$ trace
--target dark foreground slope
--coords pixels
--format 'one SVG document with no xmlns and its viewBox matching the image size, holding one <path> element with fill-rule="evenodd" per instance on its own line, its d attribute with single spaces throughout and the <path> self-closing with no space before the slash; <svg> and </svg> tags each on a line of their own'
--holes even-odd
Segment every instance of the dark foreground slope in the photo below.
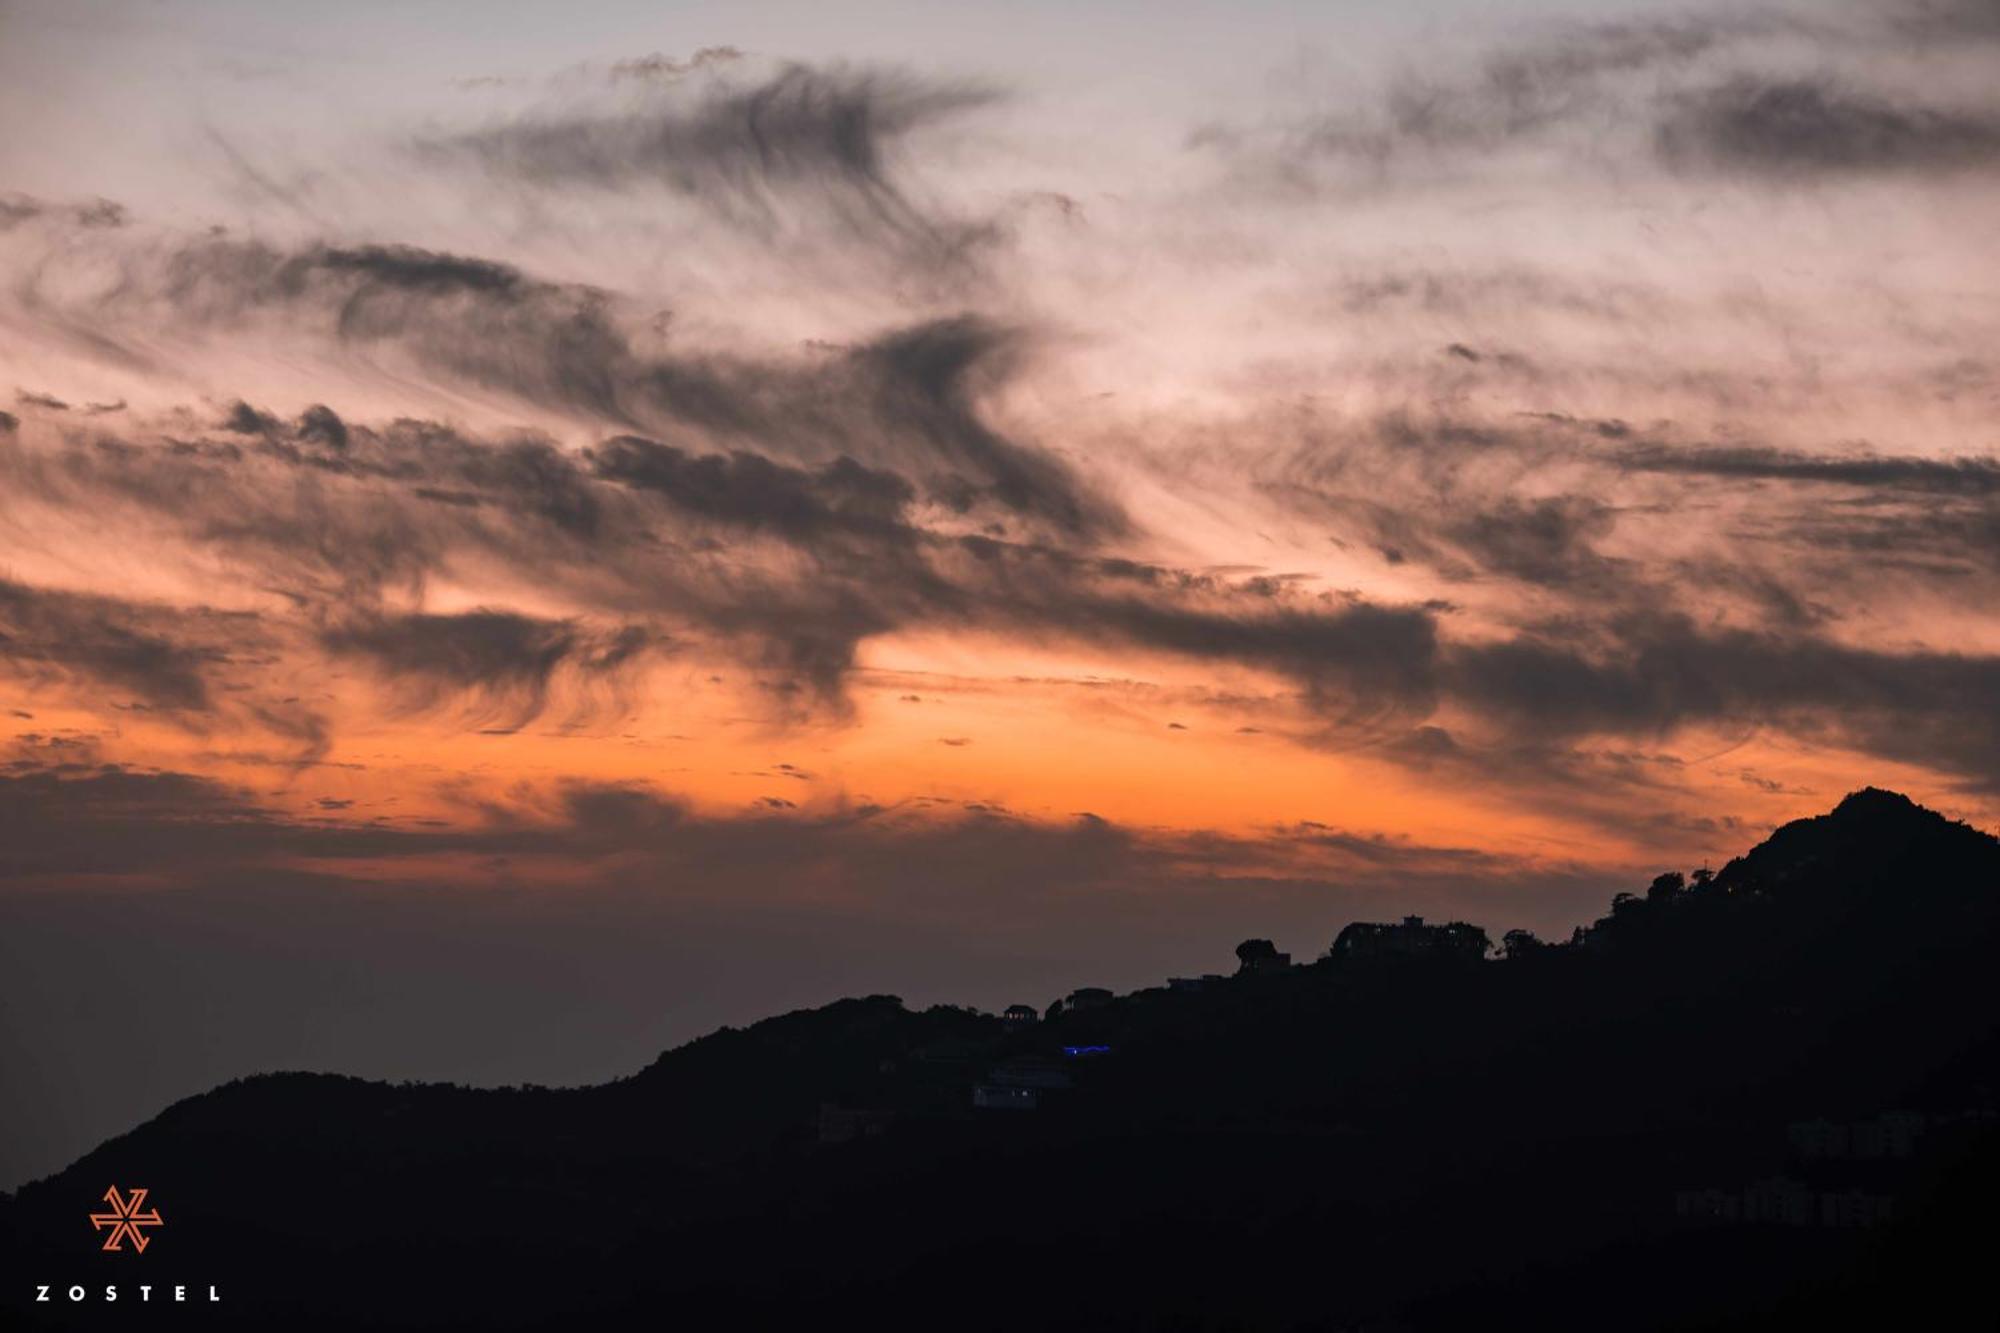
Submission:
<svg viewBox="0 0 2000 1333">
<path fill-rule="evenodd" d="M 292 1074 L 249 1079 L 185 1102 L 8 1201 L 3 1315 L 54 1326 L 573 1328 L 634 1319 L 681 1328 L 1342 1329 L 1993 1328 L 2000 1295 L 1988 1278 L 2000 1168 L 1992 1114 L 2000 1088 L 2000 842 L 1873 790 L 1785 829 L 1705 883 L 1661 882 L 1561 948 L 1513 941 L 1506 959 L 1361 955 L 1126 997 L 1015 1031 L 967 1010 L 908 1011 L 889 997 L 845 1001 L 692 1042 L 622 1083 L 579 1091 L 475 1091 Z M 98 1252 L 86 1219 L 111 1184 L 148 1187 L 167 1222 L 144 1255 Z M 975 1084 L 1038 1083 L 1035 1111 L 975 1110 Z M 220 1304 L 135 1306 L 138 1282 L 220 1290 Z"/>
</svg>

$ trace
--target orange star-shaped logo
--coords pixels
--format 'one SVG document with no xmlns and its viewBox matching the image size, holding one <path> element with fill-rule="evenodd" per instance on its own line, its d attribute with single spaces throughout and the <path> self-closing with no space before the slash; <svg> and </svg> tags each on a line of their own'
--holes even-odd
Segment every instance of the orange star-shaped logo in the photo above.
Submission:
<svg viewBox="0 0 2000 1333">
<path fill-rule="evenodd" d="M 113 1210 L 109 1213 L 91 1213 L 90 1219 L 95 1229 L 103 1230 L 109 1226 L 110 1232 L 102 1247 L 104 1251 L 122 1250 L 122 1240 L 129 1238 L 137 1252 L 144 1252 L 149 1238 L 140 1231 L 141 1227 L 157 1227 L 163 1224 L 157 1208 L 141 1211 L 149 1191 L 144 1188 L 135 1188 L 124 1196 L 114 1184 L 103 1197 Z"/>
</svg>

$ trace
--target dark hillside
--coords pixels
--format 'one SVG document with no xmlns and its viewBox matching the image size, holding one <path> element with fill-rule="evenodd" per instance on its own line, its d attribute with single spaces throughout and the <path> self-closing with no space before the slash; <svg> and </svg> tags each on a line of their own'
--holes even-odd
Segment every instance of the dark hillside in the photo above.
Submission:
<svg viewBox="0 0 2000 1333">
<path fill-rule="evenodd" d="M 906 1009 L 891 996 L 846 1001 L 690 1042 L 630 1078 L 597 1089 L 477 1091 L 294 1074 L 247 1079 L 182 1103 L 10 1201 L 9 1299 L 27 1283 L 135 1281 L 140 1264 L 169 1282 L 220 1283 L 229 1299 L 190 1322 L 268 1327 L 578 1327 L 579 1310 L 693 1327 L 1639 1329 L 1834 1327 L 1992 1328 L 1996 1305 L 1975 1264 L 1995 1177 L 1996 1058 L 2000 1058 L 2000 842 L 1873 789 L 1784 829 L 1716 874 L 1665 875 L 1562 945 L 1511 936 L 1493 958 L 1464 947 L 1471 930 L 1387 924 L 1299 967 L 1247 945 L 1238 975 L 1118 997 L 1082 992 L 1045 1019 Z M 146 1184 L 172 1223 L 145 1256 L 97 1253 L 84 1219 L 110 1183 Z M 89 1326 L 104 1310 L 43 1305 L 20 1314 Z"/>
</svg>

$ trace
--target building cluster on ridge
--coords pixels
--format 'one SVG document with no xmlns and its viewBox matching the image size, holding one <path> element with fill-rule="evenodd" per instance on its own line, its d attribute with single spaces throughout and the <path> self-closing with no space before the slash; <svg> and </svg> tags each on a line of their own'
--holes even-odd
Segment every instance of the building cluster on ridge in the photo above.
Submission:
<svg viewBox="0 0 2000 1333">
<path fill-rule="evenodd" d="M 1475 960 L 1485 958 L 1493 949 L 1484 929 L 1464 922 L 1429 924 L 1421 916 L 1410 915 L 1395 923 L 1352 923 L 1341 931 L 1321 960 L 1377 958 L 1382 959 L 1412 958 Z M 1023 1030 L 1068 1014 L 1086 1012 L 1111 1004 L 1119 997 L 1108 988 L 1089 986 L 1076 989 L 1040 1011 L 1026 1002 L 1010 1005 L 1002 1012 L 1002 1021 L 1010 1031 Z M 1272 975 L 1293 969 L 1292 955 L 1278 950 L 1270 939 L 1254 938 L 1243 941 L 1234 949 L 1239 963 L 1234 977 Z M 1168 977 L 1166 989 L 1172 992 L 1197 991 L 1233 979 L 1228 974 L 1210 973 L 1195 977 Z"/>
<path fill-rule="evenodd" d="M 1322 959 L 1481 959 L 1491 951 L 1486 932 L 1467 923 L 1428 924 L 1419 916 L 1407 916 L 1397 923 L 1352 923 L 1341 932 Z M 1107 1045 L 1079 1045 L 1062 1047 L 1063 1061 L 1031 1056 L 1014 1056 L 989 1069 L 972 1087 L 972 1106 L 982 1110 L 1034 1111 L 1044 1104 L 1048 1094 L 1069 1091 L 1074 1082 L 1064 1063 L 1111 1053 Z M 1088 1013 L 1113 1004 L 1119 997 L 1106 987 L 1086 986 L 1072 991 L 1041 1010 L 1026 1002 L 1009 1005 L 1000 1016 L 1006 1031 L 1017 1034 L 1067 1015 Z M 1267 939 L 1252 938 L 1236 946 L 1237 978 L 1274 975 L 1293 969 L 1292 958 Z M 1193 992 L 1233 980 L 1229 975 L 1210 973 L 1195 977 L 1170 977 L 1166 983 L 1168 992 Z M 823 1126 L 823 1140 L 834 1141 L 851 1136 L 845 1121 L 827 1121 Z"/>
</svg>

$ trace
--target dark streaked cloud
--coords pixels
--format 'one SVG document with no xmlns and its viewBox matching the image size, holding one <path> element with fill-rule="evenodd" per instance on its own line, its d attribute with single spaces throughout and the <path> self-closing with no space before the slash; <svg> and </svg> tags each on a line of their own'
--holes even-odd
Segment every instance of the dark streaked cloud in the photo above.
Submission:
<svg viewBox="0 0 2000 1333">
<path fill-rule="evenodd" d="M 702 640 L 754 668 L 776 695 L 838 710 L 865 644 L 903 631 L 968 630 L 1271 673 L 1343 740 L 1414 734 L 1461 710 L 1502 745 L 1781 715 L 1802 735 L 1841 699 L 1924 732 L 1923 711 L 1843 648 L 1867 590 L 1823 587 L 1845 554 L 1884 551 L 1852 584 L 1949 572 L 1924 590 L 1960 612 L 1993 577 L 1990 461 L 1679 441 L 1674 412 L 1723 438 L 1805 439 L 1711 418 L 1767 410 L 1770 376 L 1693 363 L 1745 334 L 1694 287 L 1503 254 L 1494 266 L 1426 271 L 1410 249 L 1343 251 L 1320 295 L 1382 331 L 1385 363 L 1421 337 L 1422 363 L 1365 374 L 1378 414 L 1279 462 L 1269 441 L 1230 442 L 1264 499 L 1344 557 L 1296 586 L 1247 564 L 1214 574 L 1110 498 L 1121 467 L 1134 495 L 1158 494 L 1144 442 L 1089 451 L 1002 421 L 1045 348 L 1017 313 L 914 317 L 833 343 L 737 341 L 730 323 L 666 320 L 615 293 L 490 258 L 384 243 L 87 238 L 118 281 L 66 285 L 23 270 L 33 309 L 161 357 L 186 333 L 228 343 L 282 332 L 395 380 L 536 410 L 540 431 L 485 433 L 316 405 L 207 407 L 201 428 L 83 435 L 58 457 L 14 450 L 23 486 L 83 504 L 112 495 L 291 600 L 314 646 L 410 679 L 413 707 L 492 695 L 535 714 L 550 681 L 581 666 L 566 635 L 613 624 Z M 1917 31 L 1982 32 L 1986 10 L 1965 4 L 1861 6 L 1842 15 L 1688 13 L 1647 22 L 1543 25 L 1499 50 L 1456 60 L 1447 49 L 1373 105 L 1282 125 L 1270 140 L 1295 157 L 1503 171 L 1533 152 L 1601 168 L 1635 145 L 1629 182 L 1680 189 L 1649 155 L 1763 178 L 1972 162 L 1983 152 L 1984 89 L 1917 77 L 1938 54 Z M 667 193 L 773 228 L 799 209 L 879 238 L 935 237 L 945 225 L 897 160 L 911 139 L 976 107 L 987 94 L 943 79 L 795 66 L 768 77 L 655 60 L 613 76 L 671 88 L 426 139 L 424 153 L 558 192 Z M 434 590 L 489 578 L 505 590 L 545 585 L 575 619 L 460 620 L 414 613 Z M 1735 654 L 1752 680 L 1792 652 L 1805 685 L 1797 708 L 1714 679 L 1708 667 Z M 1639 345 L 1686 315 L 1708 350 Z M 1158 200 L 1171 229 L 1217 201 Z M 1224 389 L 1255 395 L 1290 372 L 1258 370 Z M 78 227 L 36 206 L 22 229 Z M 1565 356 L 1569 322 L 1588 324 L 1587 351 Z M 1364 597 L 1333 591 L 1347 580 L 1399 591 Z M 1944 349 L 1949 330 L 1922 328 L 1910 341 Z"/>
<path fill-rule="evenodd" d="M 1743 33 L 1742 24 L 1691 18 L 1687 20 L 1586 25 L 1551 31 L 1536 40 L 1485 57 L 1462 83 L 1413 74 L 1393 86 L 1385 100 L 1386 123 L 1377 131 L 1345 132 L 1330 124 L 1323 130 L 1317 146 L 1383 156 L 1415 144 L 1431 150 L 1492 148 L 1592 116 L 1602 116 L 1615 107 L 1624 87 L 1647 72 L 1683 67 Z"/>
<path fill-rule="evenodd" d="M 1020 345 L 1019 338 L 986 320 L 961 316 L 895 331 L 858 350 L 851 365 L 862 373 L 852 382 L 872 415 L 925 442 L 984 486 L 955 480 L 945 488 L 944 498 L 961 510 L 989 497 L 1008 511 L 1036 517 L 1063 531 L 1083 538 L 1114 534 L 1126 523 L 1111 503 L 1078 484 L 1068 467 L 1049 454 L 1021 446 L 987 425 L 978 411 L 979 390 L 1001 376 Z"/>
<path fill-rule="evenodd" d="M 124 225 L 127 219 L 126 209 L 111 200 L 101 198 L 82 203 L 58 204 L 19 193 L 0 195 L 0 233 L 25 223 L 39 221 L 89 228 L 116 228 Z"/>
<path fill-rule="evenodd" d="M 139 713 L 195 736 L 244 727 L 273 738 L 290 752 L 273 764 L 297 766 L 317 761 L 330 745 L 329 725 L 313 703 L 289 692 L 281 667 L 297 646 L 294 628 L 257 612 L 140 601 L 40 587 L 0 579 L 0 673 L 48 692 L 48 697 L 108 719 Z"/>
<path fill-rule="evenodd" d="M 227 428 L 215 439 L 109 437 L 84 429 L 54 453 L 17 448 L 0 459 L 20 487 L 66 507 L 123 505 L 294 601 L 326 650 L 363 657 L 388 679 L 407 676 L 406 706 L 432 707 L 470 690 L 476 707 L 521 718 L 539 713 L 552 671 L 625 662 L 571 625 L 494 612 L 481 617 L 412 616 L 400 607 L 430 581 L 469 565 L 510 570 L 522 583 L 560 590 L 600 621 L 649 626 L 657 637 L 691 634 L 741 655 L 763 675 L 839 709 L 860 642 L 907 627 L 989 630 L 1271 671 L 1302 686 L 1326 724 L 1366 728 L 1429 706 L 1436 628 L 1431 610 L 1296 593 L 1281 580 L 1223 577 L 1095 554 L 1091 549 L 959 533 L 928 520 L 958 520 L 949 504 L 918 512 L 916 484 L 896 473 L 842 458 L 810 470 L 743 453 L 703 455 L 630 436 L 575 453 L 537 439 L 482 440 L 426 422 L 400 421 L 378 429 L 347 422 L 345 447 L 315 446 L 252 407 L 274 430 L 247 448 Z"/>
<path fill-rule="evenodd" d="M 1372 180 L 1403 174 L 1479 172 L 1508 150 L 1551 153 L 1595 173 L 1648 152 L 1679 170 L 1718 171 L 1779 183 L 1887 171 L 1911 173 L 1987 168 L 2000 160 L 2000 106 L 1990 84 L 1952 77 L 1948 66 L 1995 35 L 1990 7 L 1966 4 L 1862 5 L 1822 14 L 1765 6 L 1644 21 L 1552 24 L 1498 51 L 1456 63 L 1447 55 L 1392 82 L 1378 100 L 1261 130 L 1210 129 L 1196 140 L 1290 185 L 1313 182 L 1317 163 L 1361 168 Z M 1943 72 L 1930 78 L 1892 77 L 1898 63 Z M 1817 69 L 1800 72 L 1799 52 L 1812 52 Z"/>
<path fill-rule="evenodd" d="M 1767 15 L 1726 18 L 1710 15 L 1680 19 L 1547 25 L 1507 47 L 1462 62 L 1444 52 L 1393 79 L 1377 98 L 1257 130 L 1218 126 L 1201 131 L 1194 141 L 1294 185 L 1312 181 L 1316 163 L 1338 162 L 1365 169 L 1373 178 L 1463 166 L 1480 155 L 1551 140 L 1570 130 L 1597 136 L 1623 131 L 1645 114 L 1633 104 L 1640 90 L 1689 70 L 1737 41 L 1785 24 Z"/>
<path fill-rule="evenodd" d="M 756 800 L 738 814 L 698 814 L 676 796 L 644 783 L 569 781 L 515 787 L 505 800 L 483 800 L 455 827 L 427 827 L 421 820 L 354 819 L 340 801 L 311 803 L 338 816 L 288 814 L 235 787 L 193 774 L 85 760 L 64 762 L 51 750 L 0 764 L 0 825 L 15 831 L 0 879 L 146 875 L 189 884 L 219 870 L 314 864 L 319 872 L 338 876 L 355 863 L 401 860 L 414 869 L 442 856 L 506 882 L 511 858 L 560 857 L 598 877 L 596 882 L 650 899 L 668 893 L 715 901 L 749 894 L 778 905 L 801 897 L 800 867 L 823 866 L 814 894 L 830 886 L 876 913 L 952 911 L 954 892 L 941 895 L 933 867 L 957 864 L 990 900 L 971 904 L 981 918 L 998 921 L 1020 906 L 1023 894 L 1063 892 L 1047 878 L 1013 875 L 1026 861 L 1063 866 L 1060 882 L 1117 897 L 1136 892 L 1145 880 L 1180 880 L 1193 893 L 1212 875 L 1260 874 L 1300 885 L 1399 883 L 1434 895 L 1502 893 L 1550 870 L 1500 853 L 1363 834 L 1307 822 L 1248 837 L 1125 826 L 1086 813 L 1054 823 L 1026 820 L 986 803 L 800 809 Z"/>
<path fill-rule="evenodd" d="M 1476 848 L 1427 845 L 1409 840 L 1339 829 L 1315 822 L 1308 822 L 1279 831 L 1277 835 L 1299 844 L 1327 851 L 1361 864 L 1408 874 L 1446 875 L 1468 872 L 1476 874 L 1485 868 L 1506 866 L 1507 858 Z"/>
<path fill-rule="evenodd" d="M 1781 175 L 1800 175 L 1873 171 L 1917 171 L 1988 166 L 2000 162 L 2000 109 L 1968 112 L 1895 102 L 1885 95 L 1842 88 L 1824 80 L 1794 79 L 1774 82 L 1743 78 L 1684 96 L 1658 126 L 1659 151 L 1672 163 Z"/>
<path fill-rule="evenodd" d="M 547 706 L 552 677 L 567 667 L 586 677 L 609 676 L 632 664 L 650 641 L 648 633 L 637 625 L 595 635 L 572 623 L 544 620 L 508 612 L 480 610 L 454 614 L 409 614 L 360 620 L 324 630 L 320 641 L 333 655 L 365 658 L 412 707 L 433 709 L 449 697 L 470 696 L 476 708 L 508 718 L 510 726 L 520 726 L 540 715 Z"/>
<path fill-rule="evenodd" d="M 704 69 L 745 60 L 745 53 L 734 46 L 720 45 L 700 48 L 684 60 L 658 52 L 613 62 L 606 72 L 611 81 L 629 80 L 675 80 Z"/>
<path fill-rule="evenodd" d="M 209 671 L 227 657 L 194 620 L 163 608 L 147 608 L 105 597 L 35 588 L 0 578 L 0 665 L 30 678 L 54 676 L 83 687 L 103 689 L 158 709 L 201 711 L 210 707 Z"/>
<path fill-rule="evenodd" d="M 232 433 L 244 435 L 268 435 L 278 430 L 280 424 L 274 416 L 260 411 L 244 401 L 239 400 L 233 404 L 221 423 L 223 429 Z"/>
<path fill-rule="evenodd" d="M 906 509 L 915 498 L 914 488 L 896 473 L 870 469 L 844 456 L 816 472 L 782 465 L 750 453 L 699 456 L 643 438 L 623 436 L 608 440 L 586 455 L 595 476 L 655 494 L 693 515 L 723 523 L 773 529 L 793 540 L 806 540 L 844 530 L 885 536 L 903 529 Z"/>
<path fill-rule="evenodd" d="M 2000 42 L 2000 5 L 1991 0 L 1887 0 L 1881 7 L 1897 30 L 1920 39 L 1958 43 L 1989 41 Z"/>
<path fill-rule="evenodd" d="M 1844 506 L 1801 514 L 1776 536 L 1824 553 L 1830 569 L 1850 567 L 1857 558 L 1876 574 L 1905 574 L 1932 596 L 1948 596 L 1982 605 L 1991 604 L 1995 582 L 2000 579 L 2000 510 L 1990 505 L 1925 510 L 1906 506 Z"/>
<path fill-rule="evenodd" d="M 502 125 L 424 141 L 418 147 L 429 160 L 474 163 L 503 176 L 558 188 L 656 186 L 715 210 L 732 224 L 774 235 L 806 217 L 816 227 L 832 222 L 855 235 L 917 248 L 933 260 L 954 260 L 981 237 L 981 227 L 939 217 L 917 202 L 897 178 L 891 161 L 897 144 L 913 133 L 995 99 L 992 90 L 967 84 L 949 84 L 900 73 L 791 65 L 752 85 L 720 76 L 695 89 L 676 83 L 674 94 L 610 112 L 585 110 L 532 113 Z"/>
<path fill-rule="evenodd" d="M 978 630 L 1267 672 L 1289 683 L 1328 742 L 1390 742 L 1450 711 L 1515 749 L 1561 738 L 1668 734 L 1685 727 L 1762 725 L 1939 766 L 1974 784 L 2000 778 L 1981 727 L 1950 722 L 1992 708 L 1992 661 L 1933 651 L 1865 651 L 1836 643 L 1810 588 L 1745 558 L 1646 564 L 1608 556 L 1619 512 L 1610 502 L 1575 494 L 1526 498 L 1493 488 L 1489 470 L 1428 469 L 1444 501 L 1435 508 L 1405 491 L 1396 508 L 1317 507 L 1459 579 L 1505 579 L 1543 590 L 1561 610 L 1461 640 L 1446 609 L 1300 591 L 1281 579 L 1207 574 L 1065 547 L 951 532 L 908 477 L 843 458 L 809 469 L 742 452 L 706 454 L 626 435 L 575 453 L 536 438 L 486 441 L 421 422 L 345 426 L 347 445 L 308 444 L 304 427 L 281 428 L 251 449 L 179 439 L 112 446 L 84 431 L 56 461 L 16 454 L 23 476 L 83 505 L 106 493 L 150 506 L 204 550 L 231 555 L 268 582 L 283 569 L 323 652 L 366 662 L 404 708 L 463 707 L 514 726 L 543 713 L 560 676 L 565 698 L 617 683 L 645 645 L 689 637 L 733 654 L 776 687 L 782 707 L 841 710 L 860 644 L 902 630 Z M 1405 421 L 1379 443 L 1392 450 L 1526 451 L 1509 466 L 1549 457 L 1636 476 L 1693 474 L 1855 488 L 1872 495 L 1987 497 L 1993 474 L 1980 460 L 1915 460 L 1609 441 L 1586 429 L 1494 428 L 1433 437 Z M 586 620 L 547 620 L 504 611 L 412 615 L 393 595 L 477 560 L 573 598 Z M 1320 484 L 1336 496 L 1383 492 L 1364 435 Z M 1813 507 L 1776 497 L 1762 540 L 1814 544 Z M 1686 609 L 1689 588 L 1739 599 L 1742 617 L 1699 626 Z M 1892 535 L 1911 553 L 1945 533 Z M 109 671 L 116 655 L 90 653 L 88 670 Z M 314 479 L 305 491 L 285 476 L 302 469 Z M 69 633 L 72 652 L 101 640 Z"/>
<path fill-rule="evenodd" d="M 347 447 L 349 438 L 344 422 L 332 409 L 322 404 L 314 404 L 305 409 L 298 422 L 297 433 L 301 441 L 335 450 L 343 450 Z"/>
<path fill-rule="evenodd" d="M 1448 525 L 1449 534 L 1480 571 L 1563 588 L 1574 593 L 1584 593 L 1613 575 L 1613 563 L 1596 551 L 1594 543 L 1611 533 L 1615 519 L 1610 506 L 1589 497 L 1571 495 L 1525 500 L 1506 496 Z"/>
<path fill-rule="evenodd" d="M 39 1093 L 19 1104 L 0 1147 L 0 1181 L 47 1172 L 175 1099 L 249 1072 L 288 1067 L 484 1083 L 600 1081 L 633 1072 L 670 1045 L 718 1027 L 862 991 L 894 990 L 911 1003 L 1039 1004 L 1088 983 L 1128 990 L 1231 965 L 1230 947 L 1245 936 L 1273 938 L 1300 959 L 1318 955 L 1347 922 L 1406 911 L 1559 934 L 1640 874 L 1525 863 L 1312 829 L 1275 830 L 1272 839 L 1188 838 L 1084 817 L 1050 826 L 977 810 L 931 817 L 869 807 L 818 813 L 767 809 L 730 818 L 696 816 L 670 795 L 639 785 L 568 784 L 525 796 L 461 831 L 288 817 L 214 782 L 182 773 L 94 767 L 0 770 L 0 889 L 27 876 L 64 884 L 64 893 L 0 892 L 0 1053 Z M 525 893 L 534 859 L 557 856 L 588 873 L 562 893 Z M 343 872 L 393 864 L 390 886 Z M 477 867 L 474 884 L 444 875 L 449 864 Z"/>
<path fill-rule="evenodd" d="M 1033 443 L 1012 438 L 985 420 L 984 401 L 1025 353 L 1021 334 L 974 315 L 922 321 L 850 347 L 753 357 L 639 347 L 613 297 L 592 287 L 543 281 L 505 264 L 399 246 L 274 248 L 260 243 L 210 238 L 181 244 L 162 262 L 144 254 L 124 255 L 125 281 L 70 315 L 110 342 L 144 327 L 244 334 L 282 316 L 289 336 L 318 335 L 381 362 L 385 371 L 410 371 L 511 395 L 555 413 L 652 435 L 694 433 L 716 448 L 749 447 L 775 457 L 822 464 L 842 454 L 909 472 L 948 503 L 1080 537 L 1118 532 L 1123 518 L 1064 461 Z M 234 415 L 231 426 L 245 433 L 266 433 L 276 422 Z"/>
<path fill-rule="evenodd" d="M 1757 445 L 1673 447 L 1646 443 L 1618 453 L 1618 465 L 1636 470 L 1733 480 L 1788 482 L 1857 488 L 1878 492 L 1902 492 L 1979 499 L 2000 495 L 2000 460 L 1981 456 L 1945 457 L 1902 457 L 1873 454 L 1812 454 Z"/>
<path fill-rule="evenodd" d="M 269 818 L 240 792 L 202 776 L 91 762 L 50 763 L 35 755 L 0 766 L 0 828 L 7 833 L 0 855 L 0 880 L 68 876 L 127 875 L 159 872 L 174 866 L 189 874 L 213 865 L 218 848 L 229 848 L 231 858 L 268 854 L 269 846 L 261 832 L 270 826 Z"/>
<path fill-rule="evenodd" d="M 1631 615 L 1604 626 L 1558 625 L 1499 643 L 1462 648 L 1451 656 L 1447 670 L 1453 695 L 1524 736 L 1666 735 L 1681 725 L 1724 722 L 1792 729 L 1800 734 L 1954 772 L 1978 790 L 2000 790 L 2000 656 L 1917 650 L 1901 652 L 1848 646 L 1819 636 L 1768 631 L 1703 629 L 1682 615 Z"/>
</svg>

